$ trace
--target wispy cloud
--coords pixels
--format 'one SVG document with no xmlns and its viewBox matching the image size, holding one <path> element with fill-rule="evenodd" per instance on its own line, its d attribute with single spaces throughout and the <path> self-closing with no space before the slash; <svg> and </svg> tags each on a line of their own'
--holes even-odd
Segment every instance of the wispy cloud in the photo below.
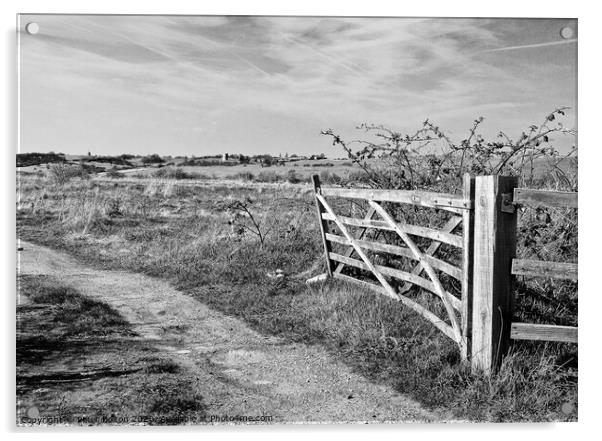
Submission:
<svg viewBox="0 0 602 441">
<path fill-rule="evenodd" d="M 518 22 L 510 20 L 284 17 L 240 17 L 22 16 L 22 24 L 33 21 L 40 23 L 40 34 L 22 36 L 22 149 L 29 150 L 57 149 L 71 152 L 82 151 L 83 145 L 110 153 L 155 151 L 188 154 L 221 151 L 320 151 L 328 148 L 328 141 L 318 136 L 319 130 L 331 126 L 347 134 L 357 124 L 367 120 L 410 130 L 429 116 L 459 134 L 481 113 L 491 121 L 491 130 L 519 131 L 556 105 L 575 105 L 575 48 L 574 40 L 550 40 L 567 20 Z M 539 55 L 539 50 L 556 52 Z"/>
</svg>

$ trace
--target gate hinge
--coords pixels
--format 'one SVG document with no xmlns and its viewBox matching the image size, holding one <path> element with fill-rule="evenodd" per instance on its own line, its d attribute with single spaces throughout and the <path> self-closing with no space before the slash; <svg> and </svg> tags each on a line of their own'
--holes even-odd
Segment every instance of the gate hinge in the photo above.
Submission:
<svg viewBox="0 0 602 441">
<path fill-rule="evenodd" d="M 501 211 L 504 212 L 509 213 L 513 213 L 517 210 L 513 201 L 513 193 L 502 193 L 501 198 Z"/>
</svg>

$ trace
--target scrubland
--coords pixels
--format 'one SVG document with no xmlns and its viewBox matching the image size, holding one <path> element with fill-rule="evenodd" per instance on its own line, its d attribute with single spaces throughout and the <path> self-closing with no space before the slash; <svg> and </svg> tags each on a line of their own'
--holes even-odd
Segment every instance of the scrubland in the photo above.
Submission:
<svg viewBox="0 0 602 441">
<path fill-rule="evenodd" d="M 324 271 L 323 250 L 319 235 L 312 188 L 303 181 L 258 185 L 246 184 L 243 177 L 237 183 L 179 186 L 185 169 L 178 176 L 166 172 L 152 181 L 126 182 L 118 177 L 95 180 L 74 172 L 64 179 L 50 173 L 22 174 L 18 181 L 17 237 L 70 252 L 97 267 L 129 270 L 165 279 L 187 294 L 223 312 L 241 318 L 262 333 L 278 335 L 292 341 L 323 345 L 335 356 L 374 381 L 394 387 L 432 409 L 443 409 L 456 417 L 479 421 L 522 421 L 577 420 L 577 409 L 566 412 L 565 402 L 577 406 L 577 349 L 575 345 L 516 341 L 498 373 L 488 376 L 474 373 L 461 361 L 457 347 L 434 327 L 401 304 L 339 281 L 307 286 L 304 280 Z M 518 255 L 546 260 L 577 261 L 577 219 L 575 210 L 540 209 L 520 212 Z M 576 283 L 520 279 L 517 288 L 517 320 L 576 325 L 577 310 Z M 407 219 L 423 222 L 442 222 L 442 218 L 415 209 Z M 416 289 L 410 295 L 430 305 L 435 312 L 440 307 L 434 299 Z M 355 210 L 352 206 L 338 204 L 340 212 Z"/>
</svg>

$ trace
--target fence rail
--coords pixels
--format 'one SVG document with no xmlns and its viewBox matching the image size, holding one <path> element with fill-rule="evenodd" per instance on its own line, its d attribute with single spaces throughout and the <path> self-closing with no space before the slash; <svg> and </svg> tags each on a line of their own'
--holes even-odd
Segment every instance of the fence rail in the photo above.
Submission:
<svg viewBox="0 0 602 441">
<path fill-rule="evenodd" d="M 543 324 L 523 323 L 512 322 L 511 327 L 510 338 L 516 340 L 553 341 L 573 343 L 578 343 L 578 328 L 574 327 Z M 513 275 L 559 279 L 578 280 L 578 265 L 574 263 L 544 261 L 525 259 L 513 259 L 511 273 Z M 578 208 L 578 192 L 564 192 L 548 190 L 539 190 L 516 188 L 513 193 L 513 205 L 518 206 L 568 208 Z"/>
<path fill-rule="evenodd" d="M 577 343 L 578 329 L 573 327 L 512 322 L 514 277 L 518 275 L 570 279 L 578 278 L 577 264 L 516 259 L 517 206 L 543 206 L 577 208 L 577 193 L 516 188 L 517 178 L 501 176 L 481 176 L 476 178 L 465 175 L 462 196 L 419 191 L 358 189 L 321 187 L 318 176 L 313 177 L 316 204 L 328 273 L 310 279 L 308 283 L 330 277 L 352 283 L 401 302 L 428 320 L 442 332 L 458 344 L 463 358 L 470 358 L 473 368 L 490 371 L 499 365 L 512 340 L 539 340 Z M 440 229 L 396 221 L 381 202 L 412 205 L 454 213 Z M 337 214 L 326 198 L 360 199 L 369 203 L 367 213 L 361 218 Z M 444 319 L 406 295 L 413 285 L 440 298 L 447 315 Z M 408 271 L 377 263 L 374 259 L 380 252 L 417 262 Z M 461 251 L 462 261 L 460 267 L 436 255 L 444 243 Z M 461 283 L 461 295 L 455 295 L 443 287 L 439 275 L 443 273 Z M 370 272 L 379 284 L 341 273 L 346 266 Z M 402 245 L 378 241 L 380 231 L 394 232 Z M 411 237 L 419 237 L 431 243 L 423 251 Z M 369 239 L 366 235 L 372 230 L 378 235 Z M 343 247 L 344 251 L 333 251 L 333 246 Z M 461 224 L 462 234 L 453 233 Z M 357 228 L 353 235 L 347 227 Z M 401 287 L 393 281 L 404 282 Z"/>
<path fill-rule="evenodd" d="M 577 208 L 578 204 L 578 192 L 566 192 L 546 190 L 538 190 L 522 188 L 515 188 L 513 194 L 513 202 L 516 204 L 533 206 L 544 205 L 550 207 Z"/>
<path fill-rule="evenodd" d="M 513 259 L 512 266 L 512 274 L 530 276 L 577 280 L 578 276 L 578 265 L 573 263 L 554 262 L 522 259 Z"/>
<path fill-rule="evenodd" d="M 577 343 L 578 331 L 577 327 L 540 324 L 520 323 L 512 323 L 511 332 L 511 338 L 517 340 L 528 340 L 551 341 Z"/>
</svg>

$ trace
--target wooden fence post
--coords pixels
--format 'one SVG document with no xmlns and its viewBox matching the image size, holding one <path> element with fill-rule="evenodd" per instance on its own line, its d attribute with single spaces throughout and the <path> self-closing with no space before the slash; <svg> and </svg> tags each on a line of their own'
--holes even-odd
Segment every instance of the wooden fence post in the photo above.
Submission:
<svg viewBox="0 0 602 441">
<path fill-rule="evenodd" d="M 327 221 L 322 218 L 322 213 L 325 211 L 317 197 L 315 197 L 315 201 L 317 209 L 318 216 L 321 235 L 322 240 L 324 248 L 325 255 L 327 268 L 327 273 L 329 277 L 332 277 L 333 267 L 333 263 L 330 257 L 331 247 L 330 242 L 326 240 L 326 233 L 328 232 L 328 228 Z M 320 180 L 318 175 L 312 175 L 312 181 L 314 186 L 314 190 L 315 194 L 321 194 L 321 189 Z"/>
<path fill-rule="evenodd" d="M 513 205 L 507 203 L 512 197 L 513 190 L 517 185 L 517 177 L 499 176 L 476 176 L 475 183 L 474 258 L 472 333 L 472 349 L 471 353 L 472 367 L 488 373 L 498 367 L 509 346 L 512 314 L 513 310 L 513 278 L 511 274 L 512 260 L 515 256 L 516 244 L 516 214 Z"/>
<path fill-rule="evenodd" d="M 463 193 L 464 199 L 473 201 L 473 209 L 469 210 L 464 210 L 462 218 L 463 228 L 462 296 L 461 312 L 462 326 L 462 337 L 466 343 L 462 347 L 462 351 L 461 355 L 463 360 L 467 360 L 470 356 L 472 337 L 473 286 L 474 251 L 474 212 L 475 190 L 475 178 L 466 173 L 463 178 Z"/>
</svg>

